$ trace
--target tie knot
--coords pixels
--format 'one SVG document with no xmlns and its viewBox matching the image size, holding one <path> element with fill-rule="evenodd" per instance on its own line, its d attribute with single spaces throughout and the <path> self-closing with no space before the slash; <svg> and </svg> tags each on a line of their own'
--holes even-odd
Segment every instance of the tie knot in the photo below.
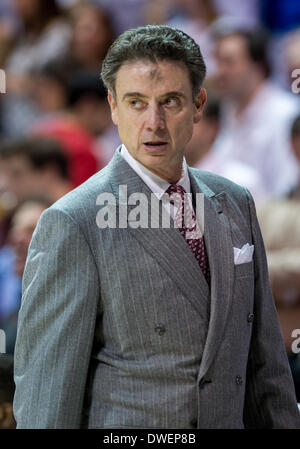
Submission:
<svg viewBox="0 0 300 449">
<path fill-rule="evenodd" d="M 178 193 L 182 195 L 182 194 L 186 193 L 185 189 L 180 185 L 176 184 L 171 184 L 166 191 L 167 194 L 170 195 L 173 193 Z"/>
</svg>

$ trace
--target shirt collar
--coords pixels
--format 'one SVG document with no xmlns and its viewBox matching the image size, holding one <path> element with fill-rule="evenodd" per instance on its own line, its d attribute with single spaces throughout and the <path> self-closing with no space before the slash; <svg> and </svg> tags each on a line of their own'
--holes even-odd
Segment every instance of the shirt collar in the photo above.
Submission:
<svg viewBox="0 0 300 449">
<path fill-rule="evenodd" d="M 160 199 L 161 199 L 163 195 L 171 184 L 157 175 L 152 172 L 139 162 L 131 155 L 123 143 L 120 152 L 123 157 L 126 161 L 131 167 L 140 177 L 155 195 Z M 177 183 L 183 187 L 187 193 L 191 193 L 191 188 L 189 176 L 186 161 L 184 157 L 183 159 L 182 172 L 181 177 Z"/>
</svg>

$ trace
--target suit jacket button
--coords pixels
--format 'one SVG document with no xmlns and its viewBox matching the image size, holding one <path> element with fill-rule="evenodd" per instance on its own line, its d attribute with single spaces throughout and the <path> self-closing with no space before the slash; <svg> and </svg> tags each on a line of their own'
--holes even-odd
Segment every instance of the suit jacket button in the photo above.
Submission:
<svg viewBox="0 0 300 449">
<path fill-rule="evenodd" d="M 254 319 L 254 315 L 255 314 L 252 313 L 248 314 L 248 315 L 247 319 L 248 323 L 252 323 Z"/>
<path fill-rule="evenodd" d="M 165 326 L 160 324 L 155 327 L 155 331 L 158 335 L 162 336 L 166 331 Z"/>
<path fill-rule="evenodd" d="M 236 375 L 236 383 L 237 385 L 241 385 L 243 382 L 243 381 L 242 377 L 238 375 L 237 377 Z"/>
<path fill-rule="evenodd" d="M 211 380 L 207 380 L 203 378 L 202 378 L 199 383 L 199 387 L 201 390 L 204 386 L 204 385 L 212 382 Z"/>
</svg>

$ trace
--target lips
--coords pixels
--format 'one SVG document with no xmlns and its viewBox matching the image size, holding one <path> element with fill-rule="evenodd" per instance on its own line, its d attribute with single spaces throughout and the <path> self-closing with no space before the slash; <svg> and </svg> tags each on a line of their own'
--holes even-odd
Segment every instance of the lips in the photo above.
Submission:
<svg viewBox="0 0 300 449">
<path fill-rule="evenodd" d="M 144 142 L 144 145 L 147 150 L 154 151 L 160 150 L 165 148 L 167 144 L 167 142 L 165 141 L 146 141 L 148 142 Z"/>
<path fill-rule="evenodd" d="M 155 146 L 165 144 L 167 143 L 164 141 L 149 141 L 144 143 L 147 145 Z"/>
</svg>

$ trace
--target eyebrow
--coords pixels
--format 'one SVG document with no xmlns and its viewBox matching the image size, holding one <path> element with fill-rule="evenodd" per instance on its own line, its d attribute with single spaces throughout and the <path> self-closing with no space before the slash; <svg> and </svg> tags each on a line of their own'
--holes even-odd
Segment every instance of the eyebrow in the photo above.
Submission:
<svg viewBox="0 0 300 449">
<path fill-rule="evenodd" d="M 129 92 L 125 94 L 124 94 L 122 98 L 122 102 L 123 101 L 127 98 L 133 97 L 142 98 L 148 98 L 147 96 L 142 94 L 138 92 Z M 170 91 L 172 92 L 168 92 L 165 94 L 161 95 L 161 97 L 176 96 L 183 97 L 181 98 L 186 98 L 186 97 L 182 92 L 178 91 Z"/>
</svg>

